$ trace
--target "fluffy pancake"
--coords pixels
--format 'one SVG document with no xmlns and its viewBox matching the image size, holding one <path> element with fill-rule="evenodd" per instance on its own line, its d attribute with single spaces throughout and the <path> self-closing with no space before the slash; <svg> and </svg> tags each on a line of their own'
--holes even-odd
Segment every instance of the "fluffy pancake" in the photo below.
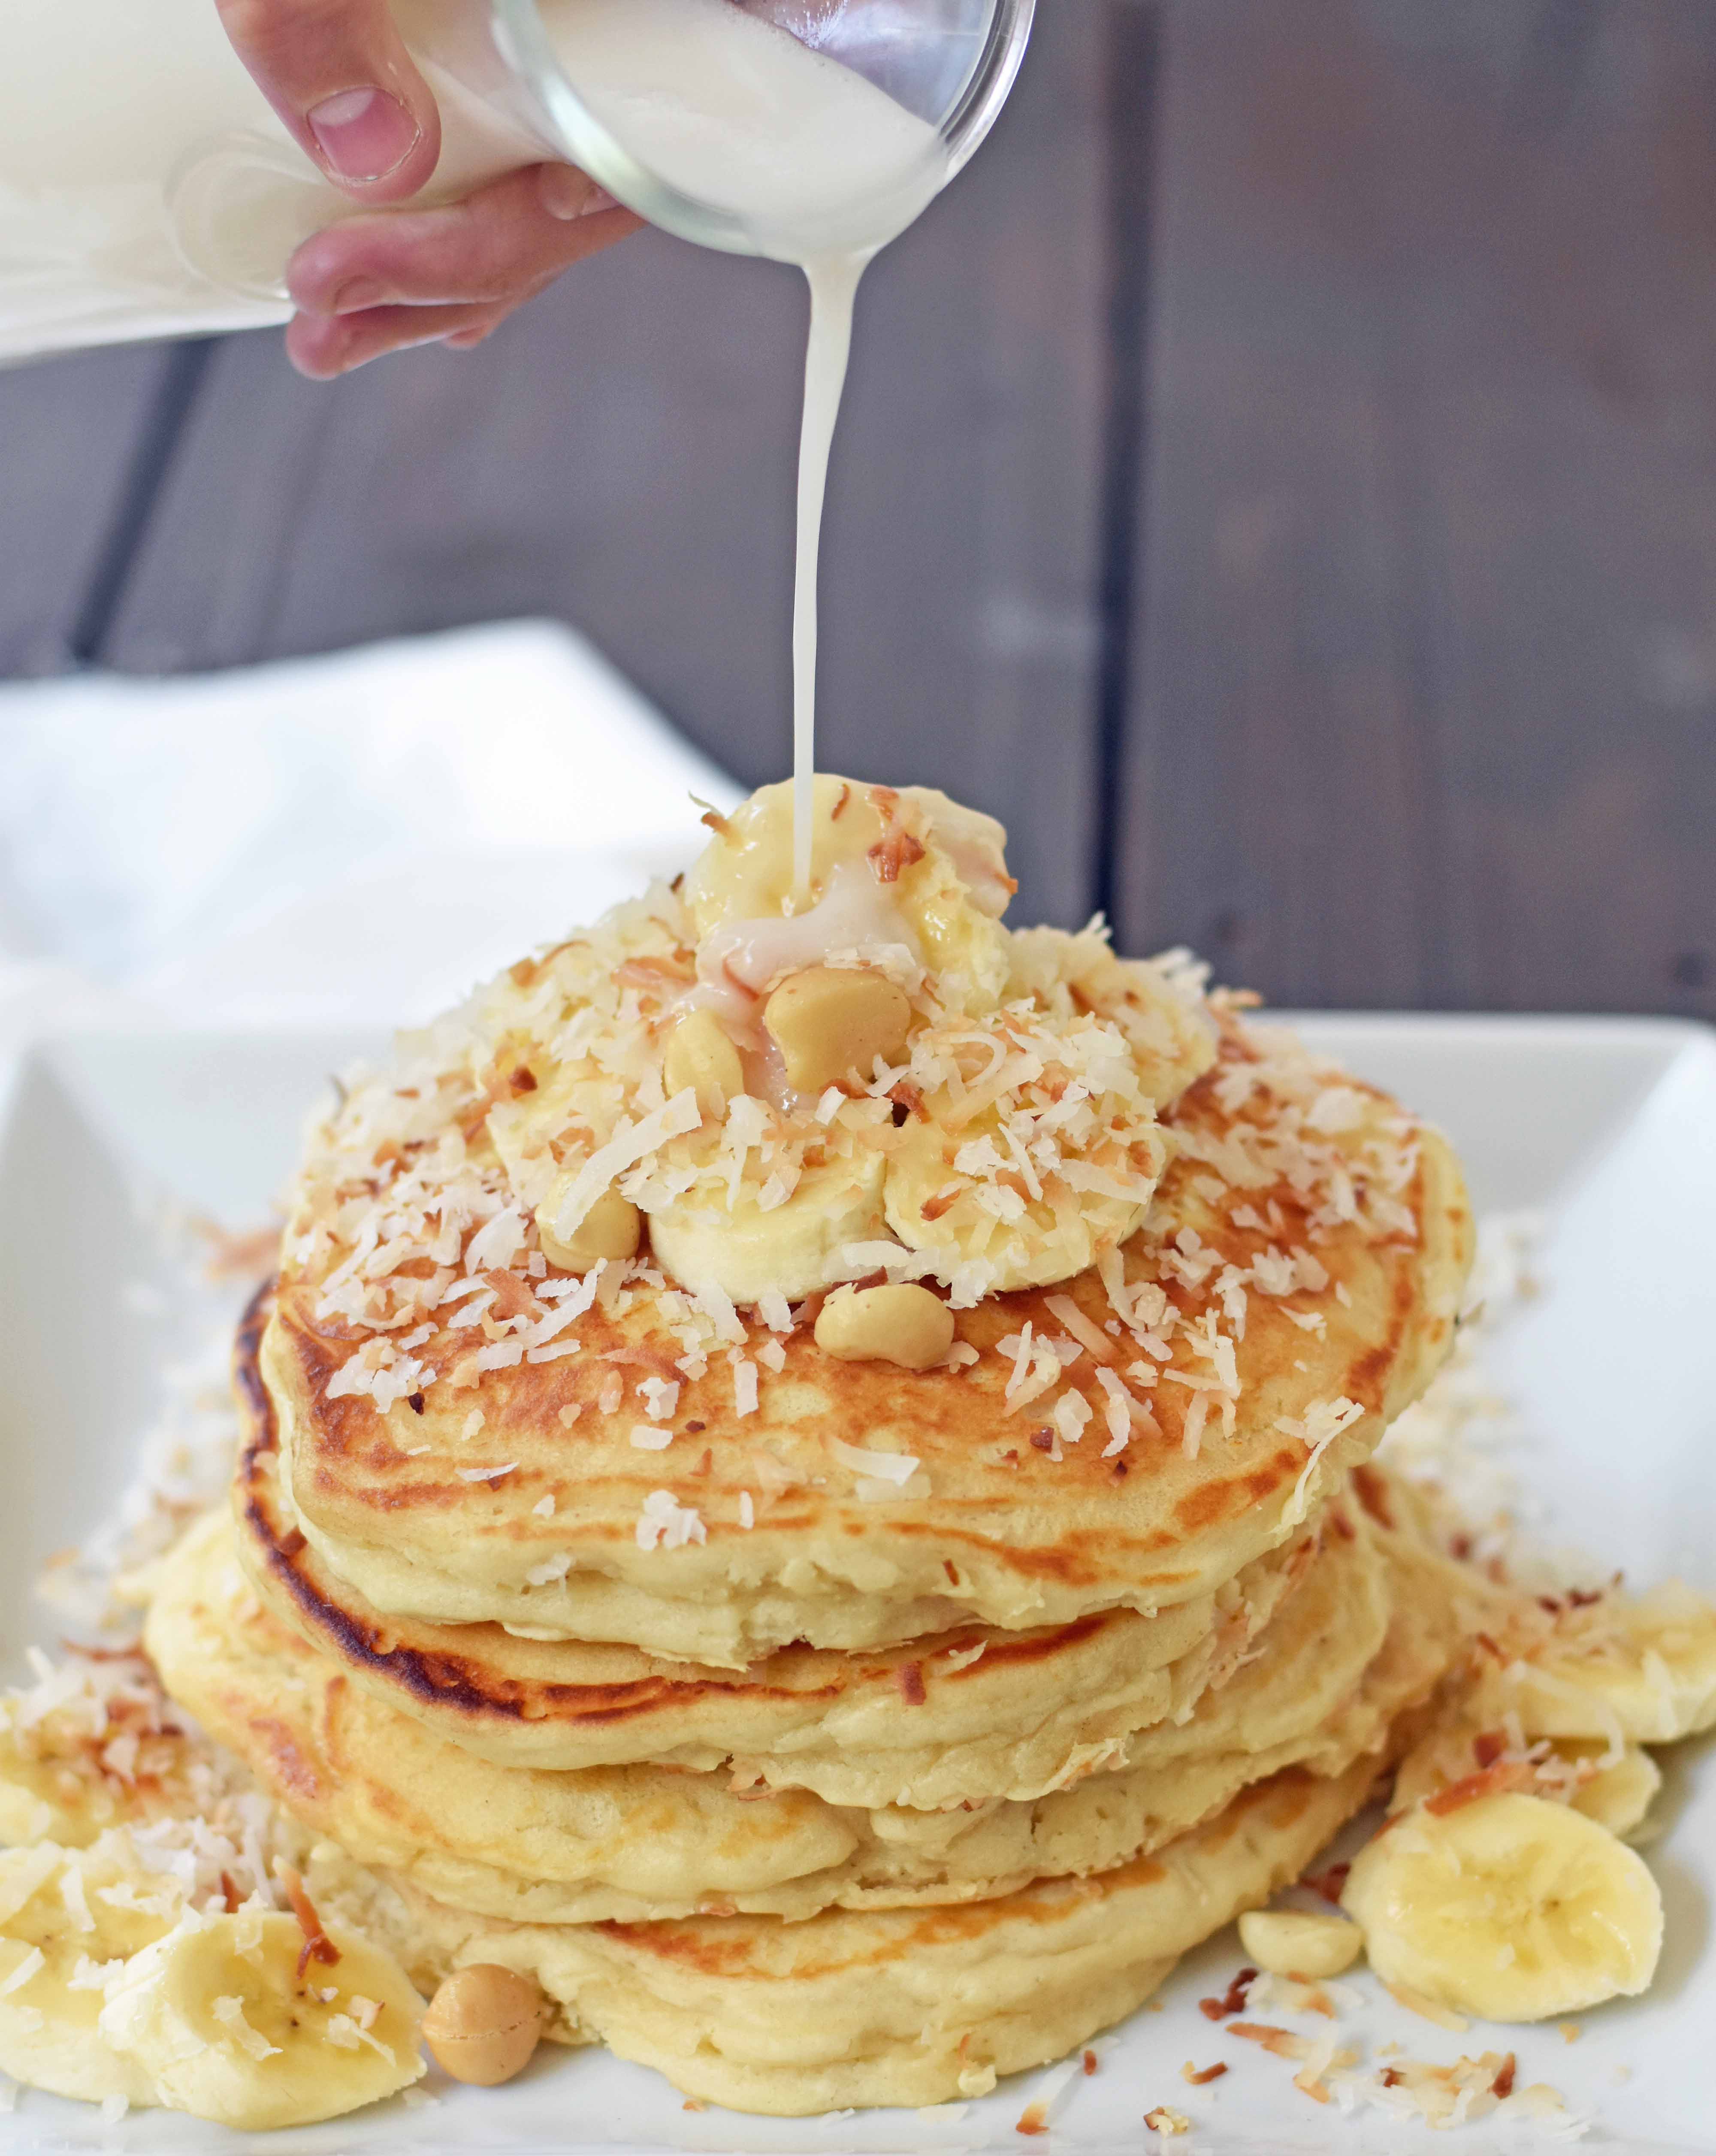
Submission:
<svg viewBox="0 0 1716 2156">
<path fill-rule="evenodd" d="M 643 1765 L 554 1773 L 499 1767 L 448 1743 L 361 1691 L 257 1601 L 234 1558 L 233 1523 L 217 1513 L 197 1525 L 165 1564 L 148 1620 L 146 1645 L 168 1691 L 213 1734 L 230 1745 L 312 1831 L 330 1835 L 364 1865 L 397 1868 L 438 1898 L 490 1916 L 559 1922 L 643 1919 L 722 1910 L 805 1917 L 828 1906 L 855 1907 L 991 1898 L 1042 1876 L 1106 1869 L 1169 1839 L 1219 1809 L 1244 1784 L 1296 1763 L 1335 1774 L 1378 1746 L 1396 1716 L 1435 1686 L 1461 1637 L 1447 1568 L 1404 1534 L 1383 1534 L 1353 1509 L 1238 1675 L 1183 1721 L 1139 1733 L 1104 1772 L 1028 1804 L 998 1802 L 934 1810 L 833 1807 L 801 1790 L 757 1797 L 722 1775 Z"/>
<path fill-rule="evenodd" d="M 738 1668 L 789 1642 L 859 1650 L 978 1621 L 1013 1630 L 1065 1624 L 1108 1608 L 1152 1613 L 1206 1595 L 1293 1532 L 1421 1390 L 1446 1353 L 1470 1251 L 1470 1220 L 1458 1169 L 1443 1140 L 1389 1101 L 1293 1050 L 1229 1025 L 1219 1062 L 1164 1119 L 1174 1151 L 1145 1226 L 1111 1265 L 1048 1289 L 990 1296 L 956 1316 L 964 1364 L 919 1372 L 825 1355 L 803 1317 L 784 1336 L 735 1313 L 709 1322 L 705 1347 L 686 1355 L 687 1327 L 706 1318 L 645 1260 L 611 1273 L 553 1359 L 475 1369 L 471 1338 L 435 1313 L 407 1337 L 424 1385 L 384 1405 L 348 1374 L 363 1337 L 289 1262 L 261 1349 L 262 1376 L 279 1416 L 284 1491 L 295 1522 L 332 1572 L 381 1611 L 453 1623 L 497 1622 L 543 1635 L 632 1644 L 666 1656 Z M 638 1445 L 639 1394 L 652 1382 L 669 1388 L 673 1414 Z M 1059 1338 L 1068 1348 L 1033 1400 L 1035 1348 Z"/>
<path fill-rule="evenodd" d="M 452 1741 L 503 1764 L 561 1770 L 648 1761 L 703 1770 L 729 1765 L 771 1786 L 809 1788 L 835 1804 L 932 1806 L 993 1799 L 1031 1799 L 1100 1763 L 1117 1738 L 1189 1708 L 1206 1687 L 1222 1683 L 1301 1576 L 1317 1545 L 1314 1527 L 1257 1561 L 1218 1591 L 1146 1618 L 1126 1609 L 1093 1614 L 1061 1627 L 1012 1634 L 976 1626 L 858 1656 L 804 1647 L 784 1648 L 745 1672 L 689 1667 L 611 1644 L 519 1639 L 498 1625 L 451 1626 L 381 1615 L 333 1573 L 281 1514 L 272 1404 L 257 1374 L 255 1349 L 269 1305 L 264 1296 L 241 1326 L 234 1373 L 249 1426 L 234 1490 L 239 1558 L 263 1601 L 362 1687 Z"/>
<path fill-rule="evenodd" d="M 507 1927 L 463 1915 L 404 1887 L 426 1979 L 451 1964 L 497 1963 L 534 1974 L 558 2007 L 561 2041 L 601 2041 L 620 2056 L 656 2068 L 687 2095 L 756 2112 L 797 2116 L 853 2106 L 924 2105 L 984 2092 L 999 2076 L 1057 2059 L 1134 2010 L 1157 1988 L 1179 1956 L 1298 1875 L 1369 1794 L 1379 1763 L 1370 1757 L 1328 1779 L 1293 1771 L 1252 1786 L 1214 1820 L 1155 1854 L 1085 1878 L 1041 1881 L 1008 1897 L 949 1909 L 832 1912 L 797 1924 L 743 1916 L 653 1923 Z"/>
</svg>

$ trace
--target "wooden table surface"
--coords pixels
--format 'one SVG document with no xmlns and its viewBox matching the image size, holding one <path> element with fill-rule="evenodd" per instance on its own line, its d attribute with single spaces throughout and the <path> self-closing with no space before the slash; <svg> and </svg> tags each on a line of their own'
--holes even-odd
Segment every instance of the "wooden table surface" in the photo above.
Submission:
<svg viewBox="0 0 1716 2156">
<path fill-rule="evenodd" d="M 864 777 L 940 783 L 1010 823 L 1024 916 L 1074 922 L 1102 904 L 1129 948 L 1187 942 L 1274 999 L 1316 1004 L 1716 1012 L 1716 7 L 1682 0 L 1046 0 L 1027 69 L 990 146 L 870 277 L 832 490 L 825 564 L 822 761 Z M 793 272 L 704 254 L 652 234 L 583 268 L 474 355 L 408 354 L 328 388 L 293 377 L 272 334 L 89 354 L 0 375 L 0 674 L 213 668 L 499 616 L 551 613 L 581 626 L 691 734 L 746 780 L 779 776 L 786 758 L 791 485 L 804 300 Z"/>
</svg>

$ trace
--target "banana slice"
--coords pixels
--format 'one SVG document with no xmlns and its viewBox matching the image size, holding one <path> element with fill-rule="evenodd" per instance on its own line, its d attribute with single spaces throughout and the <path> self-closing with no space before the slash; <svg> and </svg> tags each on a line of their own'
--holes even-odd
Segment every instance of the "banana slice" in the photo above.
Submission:
<svg viewBox="0 0 1716 2156">
<path fill-rule="evenodd" d="M 1008 997 L 1029 994 L 1049 1009 L 1063 1001 L 1115 1022 L 1126 1036 L 1160 1111 L 1166 1109 L 1217 1060 L 1216 1036 L 1209 1019 L 1197 1003 L 1176 992 L 1156 961 L 1119 958 L 1106 940 L 1106 932 L 1089 927 L 1075 934 L 1048 927 L 1014 931 L 1011 942 Z"/>
<path fill-rule="evenodd" d="M 1594 1771 L 1577 1785 L 1571 1799 L 1574 1807 L 1618 1837 L 1629 1838 L 1643 1825 L 1662 1784 L 1662 1773 L 1651 1756 L 1636 1745 L 1626 1745 L 1618 1758 L 1608 1764 L 1595 1763 Z M 1609 1748 L 1595 1739 L 1562 1739 L 1553 1745 L 1558 1757 L 1575 1766 L 1603 1761 Z"/>
<path fill-rule="evenodd" d="M 50 1840 L 66 1848 L 87 1848 L 108 1830 L 195 1806 L 196 1799 L 187 1774 L 187 1748 L 182 1738 L 148 1732 L 125 1738 L 122 1721 L 105 1717 L 99 1735 L 74 1716 L 53 1715 L 26 1726 L 14 1701 L 0 1702 L 0 1845 L 16 1846 Z M 124 1758 L 125 1774 L 105 1763 Z M 124 1738 L 128 1756 L 114 1745 L 115 1738 Z"/>
<path fill-rule="evenodd" d="M 822 947 L 914 942 L 928 968 L 942 978 L 945 997 L 956 978 L 963 990 L 960 1006 L 971 1014 L 994 1009 L 1007 980 L 1010 939 L 999 923 L 1014 886 L 1004 865 L 1005 829 L 996 821 L 929 788 L 874 788 L 823 773 L 814 782 L 812 820 L 813 886 L 821 906 L 842 916 L 839 930 Z M 762 788 L 731 814 L 687 874 L 683 893 L 699 941 L 725 927 L 773 923 L 793 913 L 796 891 L 792 787 L 789 782 Z"/>
<path fill-rule="evenodd" d="M 1404 1814 L 1476 1770 L 1479 1764 L 1472 1748 L 1479 1728 L 1467 1721 L 1457 1719 L 1433 1728 L 1401 1758 L 1396 1768 L 1389 1807 L 1391 1814 Z"/>
<path fill-rule="evenodd" d="M 1636 1599 L 1610 1596 L 1557 1622 L 1549 1638 L 1524 1657 L 1495 1670 L 1483 1680 L 1483 1696 L 1498 1714 L 1513 1709 L 1529 1737 L 1609 1738 L 1616 1735 L 1638 1744 L 1675 1742 L 1716 1725 L 1716 1607 L 1678 1582 Z"/>
<path fill-rule="evenodd" d="M 703 1194 L 676 1199 L 650 1213 L 650 1240 L 655 1257 L 674 1280 L 691 1288 L 714 1281 L 736 1304 L 753 1303 L 771 1289 L 794 1301 L 853 1275 L 841 1256 L 846 1245 L 873 1241 L 885 1235 L 881 1196 L 884 1163 L 879 1155 L 866 1153 L 807 1170 L 786 1203 L 764 1212 L 753 1196 L 742 1191 L 731 1210 Z"/>
<path fill-rule="evenodd" d="M 1617 1835 L 1627 1836 L 1643 1822 L 1661 1784 L 1661 1773 L 1647 1753 L 1634 1744 L 1614 1748 L 1600 1738 L 1533 1739 L 1530 1757 L 1493 1764 L 1484 1738 L 1498 1747 L 1502 1734 L 1462 1718 L 1433 1731 L 1408 1753 L 1397 1768 L 1390 1810 L 1399 1814 L 1466 1779 L 1487 1774 L 1492 1789 L 1514 1789 L 1571 1805 Z"/>
<path fill-rule="evenodd" d="M 16 2081 L 58 2094 L 95 2102 L 120 2095 L 136 2106 L 156 2102 L 153 2081 L 144 2066 L 105 2041 L 99 2025 L 108 1988 L 125 1961 L 171 1931 L 182 1912 L 182 1897 L 173 1881 L 139 1872 L 123 1835 L 114 1835 L 90 1851 L 69 1850 L 50 1843 L 0 1853 L 0 2069 Z"/>
<path fill-rule="evenodd" d="M 909 1249 L 926 1252 L 953 1250 L 989 1268 L 989 1288 L 998 1293 L 1063 1281 L 1094 1265 L 1105 1250 L 1119 1247 L 1140 1224 L 1166 1158 L 1166 1145 L 1153 1130 L 1121 1160 L 1095 1169 L 1084 1162 L 1074 1165 L 1116 1186 L 1124 1179 L 1140 1187 L 1137 1199 L 1059 1186 L 1055 1199 L 1033 1199 L 955 1164 L 986 1142 L 998 1161 L 999 1117 L 986 1111 L 950 1139 L 940 1126 L 945 1103 L 931 1102 L 930 1121 L 909 1123 L 901 1132 L 887 1170 L 884 1194 L 888 1229 Z"/>
<path fill-rule="evenodd" d="M 116 1823 L 117 1806 L 107 1792 L 102 1792 L 111 1816 L 98 1823 L 88 1799 L 95 1794 L 79 1777 L 49 1764 L 21 1745 L 8 1707 L 0 1707 L 0 1845 L 16 1847 L 50 1840 L 66 1847 L 85 1846 L 107 1825 Z"/>
<path fill-rule="evenodd" d="M 301 1962 L 305 1933 L 290 1915 L 242 1911 L 206 1917 L 188 1911 L 175 1928 L 138 1954 L 115 1983 L 100 2020 L 106 2041 L 154 2083 L 161 2101 L 200 2117 L 246 2131 L 306 2124 L 352 2111 L 415 2082 L 426 2070 L 416 2046 L 423 2002 L 393 1957 L 340 1926 L 326 1929 L 338 1960 Z"/>
<path fill-rule="evenodd" d="M 1530 2021 L 1583 2010 L 1613 1996 L 1642 1992 L 1654 1974 L 1662 1941 L 1662 1908 L 1656 1881 L 1641 1859 L 1594 1820 L 1568 1806 L 1516 1793 L 1482 1797 L 1441 1815 L 1421 1805 L 1397 1818 L 1360 1854 L 1348 1879 L 1342 1904 L 1364 1931 L 1370 1963 L 1386 1983 L 1473 2016 L 1505 2022 Z"/>
</svg>

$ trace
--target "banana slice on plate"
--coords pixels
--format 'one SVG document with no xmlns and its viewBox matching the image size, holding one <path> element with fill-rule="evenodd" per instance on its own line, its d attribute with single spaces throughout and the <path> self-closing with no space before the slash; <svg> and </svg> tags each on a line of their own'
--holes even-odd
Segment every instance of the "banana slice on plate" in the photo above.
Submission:
<svg viewBox="0 0 1716 2156">
<path fill-rule="evenodd" d="M 1716 1726 L 1716 1606 L 1677 1582 L 1637 1599 L 1611 1596 L 1569 1614 L 1539 1646 L 1485 1677 L 1482 1695 L 1500 1713 L 1512 1708 L 1530 1737 L 1604 1738 L 1617 1735 L 1635 1743 L 1672 1743 Z"/>
<path fill-rule="evenodd" d="M 93 1734 L 75 1714 L 51 1714 L 33 1723 L 24 1722 L 18 1701 L 0 1702 L 0 1845 L 16 1846 L 49 1840 L 67 1848 L 87 1848 L 108 1830 L 191 1808 L 197 1803 L 188 1774 L 189 1752 L 184 1738 L 145 1729 L 129 1737 L 131 1753 L 125 1774 L 104 1769 L 104 1757 L 128 1723 L 97 1705 L 99 1734 Z"/>
<path fill-rule="evenodd" d="M 36 1755 L 20 1743 L 13 1719 L 15 1709 L 0 1704 L 0 1843 L 12 1848 L 50 1840 L 65 1847 L 87 1846 L 106 1827 L 118 1823 L 119 1808 L 110 1794 L 67 1768 Z"/>
<path fill-rule="evenodd" d="M 325 1934 L 337 1959 L 306 1958 L 306 1935 L 292 1915 L 242 1910 L 233 1915 L 187 1913 L 178 1926 L 136 1957 L 114 1984 L 100 2019 L 102 2035 L 151 2081 L 161 2102 L 220 2123 L 250 2131 L 310 2123 L 356 2109 L 415 2082 L 426 2069 L 416 2047 L 423 2002 L 393 1958 L 340 1926 Z"/>
<path fill-rule="evenodd" d="M 1632 1743 L 1615 1747 L 1594 1737 L 1533 1740 L 1530 1757 L 1519 1762 L 1514 1785 L 1528 1794 L 1570 1804 L 1618 1836 L 1627 1837 L 1643 1823 L 1661 1784 L 1661 1773 L 1647 1753 Z M 1493 1763 L 1484 1738 L 1500 1743 L 1502 1734 L 1462 1720 L 1434 1731 L 1408 1753 L 1397 1768 L 1390 1810 L 1401 1813 L 1464 1779 L 1484 1773 Z"/>
<path fill-rule="evenodd" d="M 125 1962 L 172 1931 L 182 1912 L 182 1897 L 172 1880 L 141 1873 L 121 1836 L 113 1836 L 87 1852 L 47 1843 L 0 1852 L 0 2071 L 27 2085 L 94 2102 L 118 2095 L 139 2106 L 156 2101 L 153 2080 L 144 2066 L 105 2040 L 100 2026 L 107 1988 Z"/>
<path fill-rule="evenodd" d="M 1649 1754 L 1636 1745 L 1624 1745 L 1616 1758 L 1607 1761 L 1607 1746 L 1595 1739 L 1560 1739 L 1553 1747 L 1560 1758 L 1574 1764 L 1591 1763 L 1593 1772 L 1578 1785 L 1571 1799 L 1573 1807 L 1622 1839 L 1633 1835 L 1643 1825 L 1662 1781 L 1661 1771 Z"/>
<path fill-rule="evenodd" d="M 1396 1818 L 1355 1860 L 1342 1904 L 1363 1929 L 1370 1965 L 1389 1985 L 1477 2017 L 1503 2022 L 1529 2021 L 1581 2010 L 1611 1997 L 1644 1991 L 1654 1973 L 1662 1943 L 1662 1907 L 1656 1881 L 1640 1857 L 1585 1813 L 1540 1798 L 1512 1793 L 1484 1796 L 1441 1815 L 1422 1805 Z"/>
</svg>

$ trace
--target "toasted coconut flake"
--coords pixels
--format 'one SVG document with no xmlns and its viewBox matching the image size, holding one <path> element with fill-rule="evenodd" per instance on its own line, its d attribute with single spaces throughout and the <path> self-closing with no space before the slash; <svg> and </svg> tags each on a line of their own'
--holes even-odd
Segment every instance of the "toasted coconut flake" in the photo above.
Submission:
<svg viewBox="0 0 1716 2156">
<path fill-rule="evenodd" d="M 1452 2033 L 1463 2034 L 1470 2028 L 1468 2020 L 1452 2010 L 1407 1987 L 1389 1984 L 1386 1986 L 1397 2002 L 1411 2012 Z"/>
<path fill-rule="evenodd" d="M 1200 2010 L 1210 2020 L 1217 2020 L 1244 2010 L 1250 1989 L 1258 1981 L 1260 1972 L 1257 1968 L 1247 1966 L 1240 1969 L 1231 1981 L 1224 1995 L 1220 1998 L 1206 1998 L 1199 2002 Z"/>
<path fill-rule="evenodd" d="M 281 1860 L 275 1864 L 275 1873 L 287 1897 L 289 1907 L 305 1941 L 299 1958 L 298 1977 L 302 1982 L 308 1964 L 313 1961 L 332 1966 L 341 1960 L 340 1952 L 326 1935 L 317 1911 L 304 1886 L 301 1876 L 295 1867 Z"/>
<path fill-rule="evenodd" d="M 909 1482 L 922 1464 L 917 1456 L 856 1447 L 836 1437 L 828 1440 L 828 1449 L 834 1459 L 858 1474 L 899 1487 Z"/>
<path fill-rule="evenodd" d="M 1044 1305 L 1072 1337 L 1099 1363 L 1105 1363 L 1113 1360 L 1115 1344 L 1103 1334 L 1100 1329 L 1086 1317 L 1076 1301 L 1068 1294 L 1048 1296 Z"/>
</svg>

